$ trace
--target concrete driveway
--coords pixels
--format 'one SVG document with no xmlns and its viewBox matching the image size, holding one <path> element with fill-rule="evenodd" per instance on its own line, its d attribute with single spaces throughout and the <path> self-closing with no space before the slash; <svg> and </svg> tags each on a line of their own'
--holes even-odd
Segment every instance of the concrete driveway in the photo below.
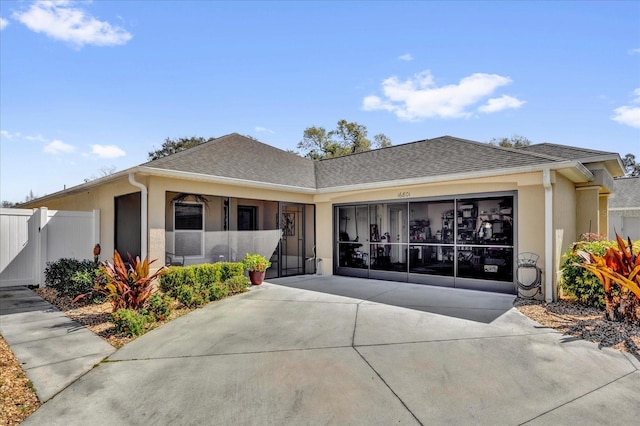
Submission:
<svg viewBox="0 0 640 426">
<path fill-rule="evenodd" d="M 640 387 L 640 362 L 630 355 L 559 334 L 526 318 L 514 309 L 508 309 L 490 322 L 480 322 L 358 299 L 265 283 L 247 293 L 206 306 L 148 333 L 122 348 L 41 407 L 24 425 L 298 425 L 302 424 L 369 425 L 413 424 L 431 425 L 608 424 L 634 424 L 639 414 L 637 392 Z"/>
</svg>

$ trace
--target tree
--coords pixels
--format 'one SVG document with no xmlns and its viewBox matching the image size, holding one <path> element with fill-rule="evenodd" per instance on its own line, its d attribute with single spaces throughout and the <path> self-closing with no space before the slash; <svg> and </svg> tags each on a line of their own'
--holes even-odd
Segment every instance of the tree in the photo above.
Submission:
<svg viewBox="0 0 640 426">
<path fill-rule="evenodd" d="M 2 208 L 11 208 L 16 206 L 16 203 L 8 201 L 4 200 L 6 201 L 2 201 L 2 205 L 1 203 Z"/>
<path fill-rule="evenodd" d="M 99 178 L 111 175 L 115 173 L 117 169 L 116 166 L 112 165 L 113 166 L 104 166 L 99 169 L 99 176 L 93 175 L 89 178 L 85 178 L 84 181 L 86 183 L 92 180 L 95 180 Z"/>
<path fill-rule="evenodd" d="M 338 157 L 361 152 L 369 151 L 372 146 L 372 142 L 367 137 L 368 132 L 365 126 L 354 122 L 348 122 L 343 119 L 337 122 L 337 126 L 335 130 L 328 131 L 323 127 L 314 126 L 306 128 L 303 133 L 303 137 L 302 141 L 298 143 L 297 148 L 305 151 L 304 156 L 315 160 Z M 376 148 L 391 146 L 391 141 L 385 134 L 376 134 L 374 138 L 373 146 Z"/>
<path fill-rule="evenodd" d="M 392 142 L 386 135 L 382 134 L 378 134 L 374 136 L 374 145 L 378 148 L 383 148 L 392 146 Z"/>
<path fill-rule="evenodd" d="M 519 148 L 531 145 L 532 142 L 527 138 L 523 136 L 518 135 L 514 135 L 510 138 L 505 137 L 493 138 L 489 141 L 490 144 L 502 147 L 511 148 Z"/>
<path fill-rule="evenodd" d="M 635 159 L 635 155 L 628 153 L 622 160 L 623 165 L 625 170 L 625 175 L 628 177 L 636 177 L 640 176 L 640 164 L 636 163 Z"/>
<path fill-rule="evenodd" d="M 156 160 L 199 145 L 216 139 L 213 137 L 206 139 L 202 137 L 194 137 L 196 136 L 188 138 L 180 138 L 176 139 L 166 138 L 160 149 L 149 152 L 148 157 L 149 160 Z"/>
<path fill-rule="evenodd" d="M 28 202 L 33 200 L 37 198 L 39 198 L 32 192 L 34 191 L 30 190 L 28 195 L 25 198 L 25 202 Z"/>
</svg>

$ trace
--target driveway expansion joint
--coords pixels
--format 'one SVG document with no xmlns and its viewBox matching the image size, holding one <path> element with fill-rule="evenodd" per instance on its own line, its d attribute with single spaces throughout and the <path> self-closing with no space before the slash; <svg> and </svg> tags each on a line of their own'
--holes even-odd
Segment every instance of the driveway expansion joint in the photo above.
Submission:
<svg viewBox="0 0 640 426">
<path fill-rule="evenodd" d="M 167 360 L 176 359 L 191 359 L 213 357 L 244 355 L 269 354 L 274 353 L 299 352 L 306 351 L 317 351 L 331 349 L 349 349 L 354 347 L 351 345 L 340 345 L 338 346 L 315 347 L 309 348 L 299 348 L 281 349 L 258 351 L 235 352 L 189 355 L 165 356 L 140 358 L 120 359 L 113 359 L 115 360 L 108 359 L 102 362 L 109 363 L 140 361 Z"/>
<path fill-rule="evenodd" d="M 608 382 L 578 396 L 544 412 L 543 412 L 532 418 L 524 422 L 519 424 L 519 426 L 525 425 L 558 409 L 569 404 L 587 396 L 595 392 L 605 388 L 610 385 L 619 381 L 633 374 L 636 374 L 637 371 L 632 371 L 614 379 Z"/>
<path fill-rule="evenodd" d="M 411 415 L 418 423 L 419 425 L 424 426 L 424 425 L 402 399 L 393 389 L 386 381 L 382 376 L 369 362 L 357 349 L 356 347 L 352 347 L 355 351 L 366 364 L 376 375 L 379 379 L 388 389 L 402 405 Z"/>
</svg>

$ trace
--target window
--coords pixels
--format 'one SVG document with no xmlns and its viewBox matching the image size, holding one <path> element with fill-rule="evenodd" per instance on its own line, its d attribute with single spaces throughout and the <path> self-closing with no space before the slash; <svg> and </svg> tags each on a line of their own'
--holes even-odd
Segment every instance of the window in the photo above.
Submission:
<svg viewBox="0 0 640 426">
<path fill-rule="evenodd" d="M 257 230 L 257 223 L 256 219 L 257 215 L 257 208 L 254 206 L 238 206 L 237 211 L 238 217 L 238 221 L 237 230 Z"/>
<path fill-rule="evenodd" d="M 182 202 L 174 204 L 174 210 L 175 254 L 191 257 L 203 257 L 204 253 L 204 213 L 203 204 L 199 203 L 191 203 Z"/>
</svg>

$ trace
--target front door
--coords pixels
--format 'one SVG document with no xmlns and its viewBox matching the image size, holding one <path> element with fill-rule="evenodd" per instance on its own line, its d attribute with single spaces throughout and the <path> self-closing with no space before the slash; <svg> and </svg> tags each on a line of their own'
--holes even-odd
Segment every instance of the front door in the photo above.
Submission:
<svg viewBox="0 0 640 426">
<path fill-rule="evenodd" d="M 304 230 L 304 205 L 294 204 L 282 204 L 280 218 L 281 235 L 280 248 L 280 276 L 300 275 L 304 273 L 305 261 L 305 256 L 304 243 L 305 239 Z"/>
</svg>

